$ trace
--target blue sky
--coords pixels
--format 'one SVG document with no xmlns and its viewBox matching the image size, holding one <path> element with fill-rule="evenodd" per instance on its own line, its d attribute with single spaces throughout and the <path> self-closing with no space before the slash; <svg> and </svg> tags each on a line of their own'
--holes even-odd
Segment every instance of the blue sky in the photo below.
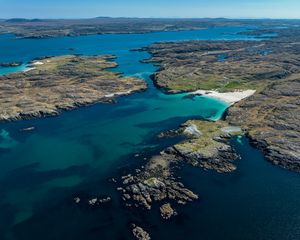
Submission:
<svg viewBox="0 0 300 240">
<path fill-rule="evenodd" d="M 300 0 L 147 0 L 56 0 L 0 0 L 0 18 L 24 17 L 25 18 L 84 18 L 101 16 L 124 17 L 198 17 L 218 17 L 241 18 L 300 18 Z"/>
</svg>

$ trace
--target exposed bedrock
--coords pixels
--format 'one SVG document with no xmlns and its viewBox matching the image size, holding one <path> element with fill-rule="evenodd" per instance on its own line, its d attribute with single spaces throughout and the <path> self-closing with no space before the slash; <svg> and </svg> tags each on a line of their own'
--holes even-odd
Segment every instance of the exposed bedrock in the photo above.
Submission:
<svg viewBox="0 0 300 240">
<path fill-rule="evenodd" d="M 254 95 L 246 100 L 242 101 L 229 109 L 227 120 L 233 124 L 241 124 L 247 131 L 252 144 L 263 151 L 267 159 L 273 163 L 289 170 L 300 171 L 300 86 L 300 77 L 295 79 L 290 79 L 283 81 L 279 81 L 269 85 L 261 92 Z"/>
<path fill-rule="evenodd" d="M 176 175 L 176 171 L 180 171 L 181 164 L 190 164 L 208 170 L 214 170 L 221 173 L 234 171 L 236 168 L 234 161 L 238 159 L 238 156 L 230 145 L 229 142 L 232 136 L 242 133 L 240 128 L 228 125 L 226 122 L 213 122 L 194 120 L 181 125 L 180 129 L 172 131 L 168 131 L 167 134 L 161 134 L 157 137 L 172 137 L 181 134 L 186 136 L 186 140 L 166 149 L 156 156 L 153 156 L 143 168 L 137 170 L 135 175 L 129 174 L 122 177 L 122 184 L 118 189 L 122 195 L 122 198 L 126 206 L 130 207 L 135 206 L 150 210 L 154 202 L 166 202 L 160 209 L 163 218 L 167 219 L 176 214 L 170 204 L 172 202 L 178 204 L 185 204 L 198 199 L 198 195 L 186 187 L 178 179 Z"/>
<path fill-rule="evenodd" d="M 149 240 L 151 239 L 149 234 L 142 228 L 138 226 L 137 226 L 134 224 L 132 224 L 132 233 L 135 238 L 135 239 L 140 240 Z"/>
</svg>

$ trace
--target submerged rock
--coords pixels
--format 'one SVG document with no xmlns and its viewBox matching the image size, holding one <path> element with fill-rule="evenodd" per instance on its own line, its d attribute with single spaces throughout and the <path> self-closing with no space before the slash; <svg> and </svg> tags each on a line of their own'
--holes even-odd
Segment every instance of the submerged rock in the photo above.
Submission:
<svg viewBox="0 0 300 240">
<path fill-rule="evenodd" d="M 99 198 L 93 198 L 88 200 L 88 204 L 91 206 L 99 205 L 104 203 L 108 203 L 111 202 L 112 198 L 111 200 L 111 197 L 107 196 L 109 197 Z"/>
<path fill-rule="evenodd" d="M 0 67 L 17 67 L 22 65 L 24 63 L 20 62 L 13 62 L 11 63 L 0 63 Z"/>
<path fill-rule="evenodd" d="M 25 132 L 29 132 L 35 130 L 35 127 L 31 126 L 33 127 L 29 127 L 20 129 L 20 131 Z"/>
<path fill-rule="evenodd" d="M 98 199 L 96 198 L 92 198 L 94 199 L 90 199 L 88 202 L 88 204 L 93 206 L 97 203 Z"/>
<path fill-rule="evenodd" d="M 81 199 L 79 197 L 75 197 L 74 200 L 74 201 L 76 204 L 80 203 Z"/>
</svg>

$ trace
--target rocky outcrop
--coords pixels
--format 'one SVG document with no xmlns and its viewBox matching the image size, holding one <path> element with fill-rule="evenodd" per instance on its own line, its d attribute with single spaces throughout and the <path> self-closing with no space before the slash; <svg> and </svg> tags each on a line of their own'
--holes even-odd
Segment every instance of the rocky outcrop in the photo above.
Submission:
<svg viewBox="0 0 300 240">
<path fill-rule="evenodd" d="M 176 163 L 182 159 L 173 154 L 172 149 L 167 149 L 158 156 L 154 156 L 146 165 L 143 170 L 137 171 L 137 175 L 128 175 L 122 177 L 123 181 L 122 186 L 117 189 L 122 193 L 122 198 L 126 206 L 131 207 L 131 206 L 140 207 L 150 210 L 153 202 L 156 202 L 164 200 L 170 200 L 175 201 L 179 204 L 185 204 L 194 200 L 198 199 L 198 196 L 188 189 L 180 182 L 176 180 L 172 169 L 172 165 L 176 165 Z"/>
<path fill-rule="evenodd" d="M 174 137 L 179 134 L 185 135 L 187 139 L 162 151 L 159 155 L 153 156 L 145 166 L 140 169 L 136 169 L 135 174 L 129 174 L 122 177 L 122 183 L 118 190 L 121 194 L 125 205 L 128 207 L 140 207 L 150 210 L 154 202 L 169 201 L 178 204 L 185 204 L 198 199 L 198 195 L 194 193 L 176 178 L 175 168 L 179 167 L 179 163 L 186 163 L 206 169 L 210 169 L 219 172 L 230 172 L 236 169 L 234 162 L 238 157 L 233 148 L 230 146 L 229 141 L 234 134 L 241 134 L 240 128 L 230 126 L 225 122 L 212 122 L 197 120 L 192 120 L 182 125 L 179 129 L 170 131 L 159 137 Z M 160 207 L 162 218 L 168 219 L 176 213 L 168 202 Z"/>
<path fill-rule="evenodd" d="M 132 224 L 132 233 L 135 238 L 135 239 L 140 240 L 149 240 L 151 239 L 149 234 L 144 230 L 140 227 L 135 225 L 136 224 Z"/>
<path fill-rule="evenodd" d="M 94 198 L 93 198 L 89 200 L 88 199 L 88 204 L 92 206 L 99 205 L 104 203 L 108 203 L 111 202 L 111 197 L 107 196 L 109 197 L 101 198 L 96 198 L 98 197 Z"/>
<path fill-rule="evenodd" d="M 208 170 L 211 169 L 221 173 L 234 171 L 236 169 L 235 162 L 239 157 L 235 151 L 232 147 L 229 142 L 233 135 L 242 134 L 242 132 L 238 129 L 240 128 L 232 127 L 233 131 L 229 131 L 226 129 L 230 129 L 226 122 L 221 121 L 217 122 L 212 122 L 196 120 L 186 122 L 181 128 L 183 134 L 187 135 L 188 140 L 175 145 L 173 148 L 177 154 L 181 157 L 187 162 L 194 166 L 198 166 Z"/>
<path fill-rule="evenodd" d="M 169 203 L 162 205 L 160 208 L 160 213 L 162 218 L 167 220 L 171 218 L 172 216 L 176 215 L 176 211 L 172 208 L 170 203 Z"/>
<path fill-rule="evenodd" d="M 110 203 L 112 200 L 113 199 L 109 196 L 103 197 L 99 197 L 75 196 L 73 199 L 76 204 L 85 205 L 87 205 L 91 207 L 96 207 L 101 205 L 104 204 Z"/>
</svg>

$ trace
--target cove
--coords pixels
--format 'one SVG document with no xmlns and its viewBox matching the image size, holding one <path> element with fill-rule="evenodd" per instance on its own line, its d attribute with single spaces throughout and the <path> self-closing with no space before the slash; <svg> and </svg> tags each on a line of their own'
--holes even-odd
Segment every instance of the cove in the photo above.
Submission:
<svg viewBox="0 0 300 240">
<path fill-rule="evenodd" d="M 0 151 L 0 239 L 132 239 L 127 230 L 129 225 L 133 221 L 147 227 L 155 239 L 182 239 L 186 232 L 191 233 L 190 239 L 220 239 L 223 232 L 230 239 L 253 239 L 261 236 L 276 239 L 296 239 L 296 234 L 286 238 L 278 232 L 290 233 L 290 222 L 297 222 L 297 207 L 297 201 L 292 201 L 300 197 L 299 179 L 297 175 L 274 167 L 263 160 L 263 156 L 257 151 L 251 148 L 245 139 L 240 143 L 234 143 L 242 156 L 238 169 L 234 174 L 222 175 L 197 169 L 185 168 L 182 174 L 187 183 L 199 193 L 201 200 L 179 210 L 180 216 L 169 223 L 162 224 L 158 212 L 145 213 L 124 209 L 119 201 L 113 185 L 107 179 L 126 168 L 143 161 L 143 157 L 147 157 L 172 144 L 172 140 L 158 141 L 155 137 L 160 131 L 175 128 L 187 119 L 200 118 L 214 120 L 220 118 L 228 106 L 224 103 L 210 98 L 196 97 L 195 101 L 185 98 L 185 94 L 166 95 L 154 87 L 149 77 L 157 68 L 153 65 L 139 62 L 151 56 L 145 52 L 134 52 L 130 50 L 146 46 L 157 41 L 208 40 L 256 40 L 255 36 L 239 35 L 248 28 L 232 27 L 190 31 L 166 32 L 143 34 L 119 34 L 42 39 L 18 39 L 12 35 L 0 35 L 0 62 L 8 62 L 21 61 L 25 64 L 35 58 L 47 55 L 81 54 L 86 55 L 113 54 L 117 56 L 118 67 L 111 70 L 121 72 L 125 75 L 141 77 L 147 81 L 149 87 L 147 91 L 119 98 L 116 104 L 97 104 L 67 112 L 55 117 L 0 124 Z M 103 209 L 77 209 L 73 203 L 73 194 L 81 193 L 86 194 L 109 194 L 114 200 L 111 206 Z M 272 197 L 280 193 L 283 183 L 289 184 L 284 196 L 273 201 Z M 283 208 L 281 215 L 273 213 L 288 200 L 291 202 L 287 208 Z M 220 230 L 216 233 L 212 219 L 219 219 Z M 35 126 L 35 131 L 23 132 L 20 129 Z M 21 69 L 3 69 L 1 74 Z M 285 216 L 284 224 L 278 216 Z M 141 154 L 141 158 L 134 158 L 136 153 Z M 283 228 L 275 228 L 279 223 Z M 228 209 L 224 215 L 222 209 Z M 268 224 L 262 224 L 268 218 Z M 233 228 L 239 231 L 227 231 Z M 253 224 L 253 220 L 260 224 Z"/>
</svg>

